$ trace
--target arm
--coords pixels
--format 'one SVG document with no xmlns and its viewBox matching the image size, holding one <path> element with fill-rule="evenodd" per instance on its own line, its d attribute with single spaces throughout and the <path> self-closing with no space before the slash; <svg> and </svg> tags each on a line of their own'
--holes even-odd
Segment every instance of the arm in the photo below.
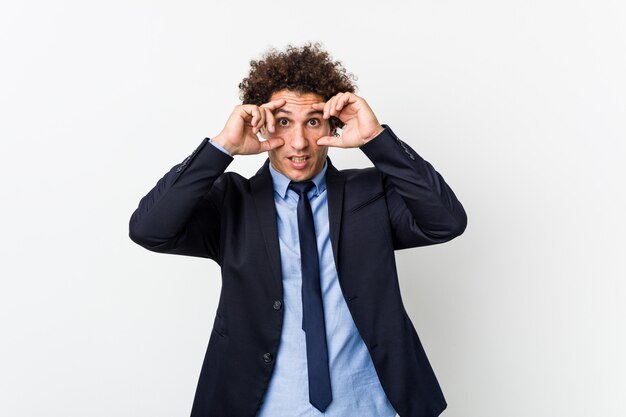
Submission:
<svg viewBox="0 0 626 417">
<path fill-rule="evenodd" d="M 313 104 L 314 109 L 323 110 L 324 118 L 337 117 L 345 124 L 341 137 L 326 136 L 318 139 L 318 145 L 323 145 L 350 148 L 360 147 L 383 175 L 386 199 L 394 236 L 394 248 L 399 249 L 445 242 L 463 233 L 467 220 L 464 209 L 441 175 L 426 161 L 394 134 L 388 126 L 381 125 L 367 102 L 362 98 L 352 93 L 339 93 L 326 102 Z"/>
<path fill-rule="evenodd" d="M 183 162 L 172 167 L 140 201 L 138 207 L 131 216 L 129 224 L 129 236 L 134 242 L 147 249 L 156 252 L 212 258 L 219 260 L 218 248 L 220 227 L 219 223 L 221 206 L 219 186 L 214 184 L 234 158 L 209 143 L 209 139 L 205 138 L 199 146 Z"/>
<path fill-rule="evenodd" d="M 237 154 L 257 154 L 282 145 L 282 139 L 269 139 L 261 142 L 257 136 L 257 132 L 274 131 L 275 120 L 272 112 L 285 104 L 285 100 L 276 100 L 260 106 L 252 105 L 237 105 L 231 114 L 222 132 L 210 141 L 206 137 L 194 152 L 181 163 L 173 167 L 140 202 L 139 206 L 131 216 L 129 224 L 129 236 L 136 244 L 155 252 L 212 258 L 220 263 L 219 245 L 220 239 L 220 222 L 224 189 L 220 177 Z"/>
<path fill-rule="evenodd" d="M 467 223 L 467 218 L 463 207 L 443 178 L 433 167 L 406 144 L 398 138 L 387 125 L 382 125 L 385 129 L 378 135 L 360 148 L 382 174 L 391 224 L 393 231 L 395 249 L 400 249 L 446 242 L 463 233 Z"/>
</svg>

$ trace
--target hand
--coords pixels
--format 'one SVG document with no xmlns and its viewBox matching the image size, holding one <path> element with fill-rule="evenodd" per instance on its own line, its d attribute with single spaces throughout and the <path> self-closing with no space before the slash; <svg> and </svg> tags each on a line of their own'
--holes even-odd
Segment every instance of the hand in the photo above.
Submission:
<svg viewBox="0 0 626 417">
<path fill-rule="evenodd" d="M 271 150 L 284 144 L 283 140 L 279 138 L 270 138 L 261 142 L 257 135 L 258 131 L 262 133 L 263 137 L 267 137 L 267 132 L 274 132 L 276 121 L 272 112 L 286 104 L 286 99 L 279 99 L 264 104 L 260 106 L 250 104 L 244 105 L 237 105 L 231 114 L 222 132 L 213 138 L 212 141 L 218 144 L 228 151 L 232 155 L 245 155 L 258 154 L 262 152 Z"/>
<path fill-rule="evenodd" d="M 360 147 L 381 133 L 384 129 L 378 121 L 372 110 L 364 99 L 352 93 L 346 92 L 344 93 L 338 93 L 325 103 L 316 103 L 311 106 L 316 110 L 323 110 L 323 118 L 328 120 L 332 116 L 339 118 L 344 124 L 341 136 L 325 136 L 318 139 L 317 144 L 321 145 L 345 148 Z"/>
</svg>

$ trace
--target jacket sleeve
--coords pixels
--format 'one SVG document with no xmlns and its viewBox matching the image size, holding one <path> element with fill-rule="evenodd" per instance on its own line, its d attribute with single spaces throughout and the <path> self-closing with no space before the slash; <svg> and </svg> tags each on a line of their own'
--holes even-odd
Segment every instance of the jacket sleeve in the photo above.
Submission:
<svg viewBox="0 0 626 417">
<path fill-rule="evenodd" d="M 129 223 L 129 236 L 132 241 L 147 249 L 155 252 L 211 258 L 219 262 L 220 218 L 222 193 L 220 177 L 234 158 L 209 143 L 209 139 L 205 138 L 199 146 L 183 162 L 172 167 L 140 201 L 138 206 L 131 216 Z"/>
<path fill-rule="evenodd" d="M 383 175 L 383 181 L 393 235 L 395 249 L 400 249 L 446 242 L 463 233 L 467 223 L 467 217 L 464 209 L 452 190 L 432 165 L 421 157 L 409 146 L 398 138 L 388 125 L 382 125 L 385 129 L 378 136 L 361 147 L 361 149 Z"/>
</svg>

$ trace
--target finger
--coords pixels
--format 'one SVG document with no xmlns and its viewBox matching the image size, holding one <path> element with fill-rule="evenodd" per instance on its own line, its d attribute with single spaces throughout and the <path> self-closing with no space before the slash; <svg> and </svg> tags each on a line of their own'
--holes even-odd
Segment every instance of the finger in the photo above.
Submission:
<svg viewBox="0 0 626 417">
<path fill-rule="evenodd" d="M 344 106 L 348 103 L 350 102 L 354 102 L 353 97 L 353 95 L 349 93 L 345 93 L 338 101 L 336 107 L 337 111 L 341 111 Z"/>
<path fill-rule="evenodd" d="M 256 127 L 261 116 L 260 115 L 259 107 L 255 106 L 249 110 L 251 111 L 250 112 L 253 116 L 251 122 L 252 130 L 255 135 L 258 131 Z"/>
<path fill-rule="evenodd" d="M 278 147 L 282 146 L 284 143 L 283 139 L 277 138 L 271 138 L 267 140 L 260 142 L 260 145 L 261 151 L 269 151 Z"/>
<path fill-rule="evenodd" d="M 339 113 L 338 108 L 338 106 L 341 101 L 345 95 L 345 93 L 340 93 L 336 95 L 334 100 L 332 104 L 331 110 L 331 114 L 333 115 L 337 115 Z"/>
<path fill-rule="evenodd" d="M 338 93 L 336 96 L 331 99 L 331 102 L 329 110 L 329 114 L 333 116 L 337 115 L 339 113 L 336 108 L 338 100 L 340 100 L 343 95 L 343 93 Z"/>
<path fill-rule="evenodd" d="M 330 111 L 332 107 L 335 96 L 333 96 L 327 101 L 324 109 L 324 113 L 325 117 L 330 118 L 331 114 L 330 115 Z"/>
<path fill-rule="evenodd" d="M 275 132 L 276 119 L 275 118 L 273 112 L 279 108 L 285 105 L 287 101 L 283 98 L 263 104 L 261 107 L 267 110 L 266 113 L 266 124 L 270 132 Z"/>
<path fill-rule="evenodd" d="M 249 105 L 241 105 L 240 108 L 240 112 L 239 114 L 242 119 L 247 123 L 251 122 L 251 120 L 254 116 L 252 110 L 253 110 L 253 106 Z"/>
<path fill-rule="evenodd" d="M 249 105 L 245 105 L 241 107 L 244 113 L 244 120 L 252 126 L 256 123 L 256 117 L 254 109 L 255 106 Z"/>
<path fill-rule="evenodd" d="M 256 129 L 257 132 L 265 128 L 266 116 L 266 112 L 265 110 L 261 108 L 257 108 L 259 111 L 259 116 L 260 114 L 259 120 L 257 124 Z"/>
<path fill-rule="evenodd" d="M 325 120 L 328 117 L 324 116 L 324 110 L 326 103 L 324 102 L 319 102 L 317 103 L 313 103 L 310 107 L 314 110 L 320 111 L 322 112 L 322 116 Z"/>
<path fill-rule="evenodd" d="M 323 117 L 327 119 L 330 118 L 330 110 L 332 102 L 334 98 L 335 97 L 330 97 L 332 98 L 325 102 L 323 113 Z"/>
<path fill-rule="evenodd" d="M 317 141 L 317 144 L 320 146 L 344 147 L 342 142 L 341 137 L 331 136 L 322 136 L 324 137 L 320 137 Z"/>
<path fill-rule="evenodd" d="M 266 122 L 265 124 L 269 132 L 275 132 L 275 127 L 276 121 L 275 117 L 272 112 L 269 108 L 264 108 L 265 110 Z"/>
<path fill-rule="evenodd" d="M 264 104 L 260 106 L 266 108 L 267 108 L 273 111 L 285 105 L 287 100 L 283 98 L 279 98 L 281 99 L 274 100 Z"/>
<path fill-rule="evenodd" d="M 271 117 L 271 112 L 268 108 L 260 107 L 261 114 L 263 115 L 263 123 L 260 127 L 260 131 L 264 139 L 268 139 L 269 137 L 269 125 L 271 122 L 269 118 Z"/>
</svg>

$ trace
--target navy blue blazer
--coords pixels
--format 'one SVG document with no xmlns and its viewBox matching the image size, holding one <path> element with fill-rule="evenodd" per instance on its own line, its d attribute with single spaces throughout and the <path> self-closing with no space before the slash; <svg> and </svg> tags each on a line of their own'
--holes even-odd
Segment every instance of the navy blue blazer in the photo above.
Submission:
<svg viewBox="0 0 626 417">
<path fill-rule="evenodd" d="M 207 137 L 185 160 L 171 168 L 142 199 L 130 219 L 129 236 L 136 243 L 154 252 L 211 258 L 221 266 L 221 293 L 191 412 L 192 417 L 254 417 L 259 409 L 270 380 L 280 341 L 283 317 L 281 265 L 272 182 L 267 162 L 250 180 L 226 170 L 233 158 L 209 144 Z M 328 159 L 327 186 L 331 242 L 341 289 L 355 324 L 368 349 L 382 386 L 390 402 L 401 417 L 437 417 L 447 406 L 442 391 L 401 298 L 394 255 L 395 250 L 447 242 L 464 232 L 467 220 L 465 210 L 441 175 L 409 146 L 398 138 L 386 124 L 384 132 L 360 148 L 374 164 L 373 168 L 337 170 Z"/>
</svg>

